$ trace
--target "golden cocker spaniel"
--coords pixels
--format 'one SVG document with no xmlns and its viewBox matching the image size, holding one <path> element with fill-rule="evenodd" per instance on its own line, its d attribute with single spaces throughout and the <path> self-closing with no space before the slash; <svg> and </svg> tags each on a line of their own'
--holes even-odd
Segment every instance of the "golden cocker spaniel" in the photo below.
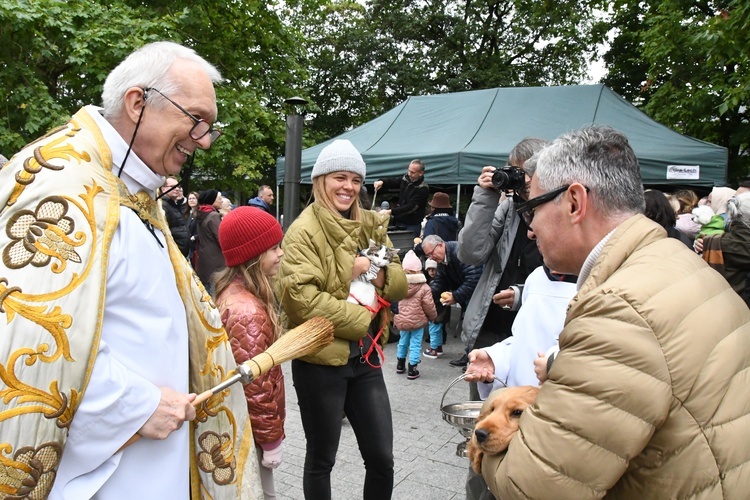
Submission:
<svg viewBox="0 0 750 500">
<path fill-rule="evenodd" d="M 522 412 L 535 401 L 540 388 L 531 386 L 520 386 L 500 389 L 492 392 L 483 405 L 467 448 L 472 467 L 477 474 L 481 474 L 481 465 L 483 454 L 487 453 L 491 455 L 497 454 L 507 449 L 510 441 L 519 427 L 519 420 Z"/>
</svg>

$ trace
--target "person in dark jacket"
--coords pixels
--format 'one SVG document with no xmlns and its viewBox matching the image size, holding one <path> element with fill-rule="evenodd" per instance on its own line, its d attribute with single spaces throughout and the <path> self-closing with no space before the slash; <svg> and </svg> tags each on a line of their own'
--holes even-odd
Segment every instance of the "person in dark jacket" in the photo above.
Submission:
<svg viewBox="0 0 750 500">
<path fill-rule="evenodd" d="M 655 222 L 661 225 L 666 230 L 669 237 L 677 239 L 683 242 L 689 248 L 693 249 L 693 239 L 683 233 L 676 228 L 676 214 L 663 192 L 656 190 L 649 190 L 644 193 L 645 202 L 646 202 L 644 215 Z"/>
<path fill-rule="evenodd" d="M 219 242 L 218 233 L 221 217 L 218 210 L 221 205 L 222 196 L 220 192 L 214 189 L 210 189 L 199 194 L 199 208 L 196 216 L 198 241 L 197 248 L 197 263 L 196 270 L 199 277 L 209 294 L 213 295 L 214 286 L 212 275 L 226 266 Z"/>
<path fill-rule="evenodd" d="M 404 226 L 406 230 L 412 231 L 416 237 L 419 233 L 429 194 L 429 188 L 424 178 L 425 166 L 421 160 L 415 159 L 410 162 L 407 172 L 403 177 L 396 177 L 381 179 L 373 183 L 375 193 L 382 188 L 391 189 L 399 188 L 399 199 L 396 207 L 388 210 L 382 210 L 381 214 L 392 215 L 391 224 L 395 226 Z"/>
<path fill-rule="evenodd" d="M 183 195 L 183 191 L 176 177 L 172 176 L 168 176 L 162 189 L 162 207 L 165 213 L 169 228 L 175 242 L 183 255 L 187 257 L 190 249 L 190 236 L 186 218 L 189 210 L 187 201 Z"/>
<path fill-rule="evenodd" d="M 262 185 L 258 190 L 257 196 L 248 200 L 248 206 L 259 208 L 272 215 L 274 215 L 271 207 L 274 201 L 274 195 L 273 191 L 271 187 L 267 185 Z"/>
<path fill-rule="evenodd" d="M 729 230 L 725 233 L 706 236 L 696 242 L 700 245 L 703 259 L 723 276 L 737 293 L 742 297 L 746 304 L 750 307 L 750 292 L 748 280 L 750 276 L 750 193 L 744 191 L 738 196 L 731 197 L 727 205 L 727 212 L 729 221 Z"/>
<path fill-rule="evenodd" d="M 432 209 L 430 213 L 423 221 L 423 228 L 419 237 L 415 238 L 414 252 L 420 257 L 425 256 L 421 243 L 423 239 L 432 234 L 436 234 L 441 237 L 444 241 L 456 241 L 461 227 L 460 221 L 453 215 L 453 211 L 448 194 L 441 192 L 435 192 L 432 199 L 428 204 Z"/>
<path fill-rule="evenodd" d="M 448 307 L 457 303 L 465 310 L 481 275 L 483 266 L 476 266 L 465 264 L 458 259 L 458 242 L 445 242 L 437 235 L 433 234 L 425 238 L 422 247 L 427 256 L 438 263 L 438 269 L 437 274 L 430 284 L 435 300 L 440 302 L 443 306 Z"/>
</svg>

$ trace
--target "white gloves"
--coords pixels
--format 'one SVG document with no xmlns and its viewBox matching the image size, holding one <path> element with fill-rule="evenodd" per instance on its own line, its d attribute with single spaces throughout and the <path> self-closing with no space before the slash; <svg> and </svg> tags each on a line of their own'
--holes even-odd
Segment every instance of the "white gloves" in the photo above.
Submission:
<svg viewBox="0 0 750 500">
<path fill-rule="evenodd" d="M 282 460 L 282 446 L 280 445 L 274 449 L 268 450 L 262 450 L 263 453 L 261 462 L 264 467 L 271 469 L 275 469 L 281 464 Z"/>
</svg>

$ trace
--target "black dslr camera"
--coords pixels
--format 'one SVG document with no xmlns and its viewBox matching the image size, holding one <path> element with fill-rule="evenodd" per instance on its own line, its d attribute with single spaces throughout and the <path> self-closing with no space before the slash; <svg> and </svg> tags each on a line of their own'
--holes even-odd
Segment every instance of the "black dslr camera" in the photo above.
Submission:
<svg viewBox="0 0 750 500">
<path fill-rule="evenodd" d="M 500 191 L 510 190 L 519 191 L 523 191 L 526 183 L 525 178 L 525 174 L 523 170 L 514 166 L 506 166 L 495 170 L 491 181 L 494 188 Z"/>
</svg>

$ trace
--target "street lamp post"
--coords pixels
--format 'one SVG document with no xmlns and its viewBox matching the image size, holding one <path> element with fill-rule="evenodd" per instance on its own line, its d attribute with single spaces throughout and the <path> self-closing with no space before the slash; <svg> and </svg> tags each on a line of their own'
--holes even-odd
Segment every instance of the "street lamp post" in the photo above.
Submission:
<svg viewBox="0 0 750 500">
<path fill-rule="evenodd" d="M 283 231 L 286 231 L 299 214 L 300 210 L 301 157 L 302 145 L 302 137 L 304 113 L 302 108 L 309 102 L 301 97 L 293 97 L 285 100 L 285 104 L 289 105 L 291 112 L 287 114 L 286 123 L 287 127 L 285 152 L 284 203 Z"/>
</svg>

